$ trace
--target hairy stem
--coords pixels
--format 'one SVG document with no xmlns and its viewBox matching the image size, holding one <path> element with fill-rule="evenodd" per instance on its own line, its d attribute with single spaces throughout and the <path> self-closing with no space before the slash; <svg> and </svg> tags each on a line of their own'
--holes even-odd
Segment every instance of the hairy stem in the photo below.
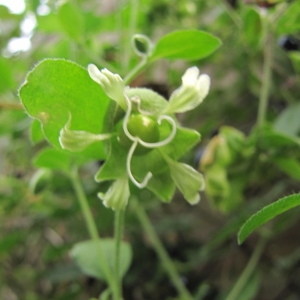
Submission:
<svg viewBox="0 0 300 300">
<path fill-rule="evenodd" d="M 147 234 L 150 239 L 155 250 L 157 254 L 169 276 L 173 284 L 177 290 L 180 295 L 180 300 L 192 300 L 193 298 L 182 282 L 178 273 L 172 261 L 164 247 L 153 227 L 144 209 L 133 196 L 130 201 L 133 205 L 136 214 L 144 230 Z"/>
</svg>

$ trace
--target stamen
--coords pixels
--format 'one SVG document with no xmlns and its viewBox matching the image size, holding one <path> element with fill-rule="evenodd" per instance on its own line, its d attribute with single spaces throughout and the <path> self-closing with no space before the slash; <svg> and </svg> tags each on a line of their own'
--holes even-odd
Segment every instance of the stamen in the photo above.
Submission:
<svg viewBox="0 0 300 300">
<path fill-rule="evenodd" d="M 139 143 L 137 138 L 136 138 L 133 143 L 128 153 L 127 157 L 126 166 L 128 175 L 130 179 L 137 187 L 141 189 L 145 187 L 147 187 L 146 186 L 151 178 L 152 178 L 152 173 L 150 172 L 148 172 L 142 182 L 138 182 L 134 177 L 131 171 L 131 160 L 133 156 L 135 150 L 138 144 Z"/>
</svg>

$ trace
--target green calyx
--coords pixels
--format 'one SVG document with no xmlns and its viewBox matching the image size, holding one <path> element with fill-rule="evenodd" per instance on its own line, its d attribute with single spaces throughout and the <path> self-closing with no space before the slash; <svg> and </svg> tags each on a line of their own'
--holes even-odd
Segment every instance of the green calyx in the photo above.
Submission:
<svg viewBox="0 0 300 300">
<path fill-rule="evenodd" d="M 150 117 L 140 114 L 132 114 L 129 118 L 127 126 L 128 132 L 134 137 L 136 137 L 143 141 L 147 143 L 155 143 L 159 141 L 159 131 L 157 122 Z M 122 120 L 116 124 L 117 129 L 118 139 L 121 145 L 129 149 L 133 142 L 125 133 L 123 127 L 123 120 Z M 135 150 L 135 154 L 140 155 L 144 154 L 150 151 L 152 149 L 143 146 L 139 144 Z"/>
</svg>

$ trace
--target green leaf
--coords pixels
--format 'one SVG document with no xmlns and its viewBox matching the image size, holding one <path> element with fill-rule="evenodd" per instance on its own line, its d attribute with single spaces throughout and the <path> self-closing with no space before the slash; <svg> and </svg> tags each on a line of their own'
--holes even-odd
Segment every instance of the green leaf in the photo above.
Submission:
<svg viewBox="0 0 300 300">
<path fill-rule="evenodd" d="M 73 62 L 60 59 L 48 59 L 41 62 L 28 74 L 25 82 L 22 86 L 19 93 L 23 104 L 26 110 L 30 116 L 41 121 L 44 133 L 49 142 L 60 149 L 61 147 L 58 140 L 60 131 L 66 124 L 71 113 L 72 119 L 71 130 L 82 130 L 97 134 L 102 133 L 103 127 L 103 123 L 110 100 L 102 90 L 101 87 L 90 78 L 86 70 Z M 102 159 L 106 157 L 102 142 L 96 142 L 87 148 L 82 152 L 86 157 Z"/>
<path fill-rule="evenodd" d="M 162 151 L 167 155 L 172 158 L 172 159 L 177 160 L 183 155 L 186 153 L 200 141 L 200 135 L 197 131 L 186 128 L 180 127 L 178 127 L 177 130 L 176 134 L 173 140 L 168 144 L 167 145 L 160 148 L 160 151 Z"/>
<path fill-rule="evenodd" d="M 296 136 L 300 131 L 300 117 L 299 119 L 300 113 L 300 103 L 298 103 L 290 106 L 283 111 L 274 122 L 274 127 L 276 130 L 292 136 Z"/>
<path fill-rule="evenodd" d="M 70 169 L 71 162 L 72 158 L 68 153 L 60 151 L 61 150 L 50 148 L 46 148 L 41 151 L 35 156 L 34 161 L 34 165 L 38 167 L 43 168 L 53 169 L 60 170 L 68 172 Z"/>
<path fill-rule="evenodd" d="M 135 155 L 132 160 L 132 167 L 133 173 L 142 178 L 149 170 L 154 174 L 160 173 L 164 171 L 169 167 L 163 158 L 161 151 L 165 155 L 171 158 L 176 161 L 183 155 L 189 151 L 200 139 L 200 135 L 197 131 L 178 127 L 176 134 L 174 138 L 170 143 L 166 145 L 153 150 L 146 154 L 141 156 Z M 159 127 L 161 141 L 170 135 L 171 131 L 169 124 L 162 123 Z M 140 167 L 143 166 L 143 168 Z"/>
<path fill-rule="evenodd" d="M 31 141 L 34 144 L 36 144 L 44 140 L 44 134 L 41 127 L 41 123 L 38 120 L 34 119 L 31 125 L 30 135 Z"/>
<path fill-rule="evenodd" d="M 259 227 L 280 214 L 290 209 L 300 205 L 300 194 L 294 194 L 280 199 L 272 204 L 268 205 L 250 217 L 244 224 L 241 228 L 238 234 L 238 242 L 239 244 L 243 243 L 246 238 L 255 230 Z"/>
<path fill-rule="evenodd" d="M 23 232 L 21 231 L 13 231 L 6 235 L 4 235 L 1 237 L 0 244 L 0 258 L 2 259 L 7 256 L 16 248 L 21 244 L 25 242 L 24 240 L 25 236 Z"/>
<path fill-rule="evenodd" d="M 0 93 L 4 92 L 10 89 L 13 85 L 13 80 L 12 71 L 12 67 L 7 59 L 0 57 L 0 71 L 1 69 L 0 76 Z"/>
<path fill-rule="evenodd" d="M 290 51 L 288 54 L 288 55 L 292 62 L 295 70 L 296 72 L 296 73 L 300 74 L 300 53 L 297 51 Z"/>
<path fill-rule="evenodd" d="M 273 160 L 273 161 L 277 167 L 287 174 L 291 177 L 295 179 L 300 181 L 300 165 L 297 159 L 286 157 L 279 157 L 274 159 Z"/>
<path fill-rule="evenodd" d="M 299 14 L 300 16 L 300 1 L 294 1 L 293 3 L 289 4 L 289 5 L 288 9 L 284 12 L 280 18 L 277 23 L 277 30 L 278 34 L 290 34 L 297 33 L 300 29 Z"/>
<path fill-rule="evenodd" d="M 208 56 L 214 52 L 221 44 L 220 40 L 214 36 L 208 33 L 203 31 L 191 30 L 182 30 L 180 31 L 175 31 L 162 37 L 157 43 L 150 60 L 155 60 L 160 58 L 173 59 L 177 59 L 196 60 L 204 58 Z"/>
<path fill-rule="evenodd" d="M 170 171 L 165 171 L 167 172 L 160 173 L 153 176 L 146 187 L 152 192 L 162 201 L 166 202 L 170 202 L 172 199 L 174 195 L 176 188 L 176 186 L 170 175 Z"/>
<path fill-rule="evenodd" d="M 43 32 L 50 33 L 60 33 L 61 31 L 61 25 L 59 20 L 58 19 L 57 15 L 51 14 L 47 14 L 49 15 L 38 15 L 36 16 L 37 20 L 37 26 L 38 30 Z"/>
<path fill-rule="evenodd" d="M 246 11 L 246 12 L 243 18 L 243 37 L 245 38 L 247 45 L 251 47 L 255 47 L 259 45 L 260 40 L 262 31 L 262 27 L 261 20 L 260 16 L 257 10 L 251 8 Z"/>
<path fill-rule="evenodd" d="M 77 8 L 75 4 L 70 2 L 66 2 L 59 7 L 58 12 L 58 18 L 64 30 L 70 38 L 76 41 L 79 41 L 83 39 L 84 33 L 84 20 L 82 15 L 78 8 Z"/>
<path fill-rule="evenodd" d="M 105 279 L 103 268 L 99 261 L 99 248 L 100 246 L 108 264 L 114 272 L 115 260 L 115 243 L 113 239 L 101 239 L 101 241 L 88 241 L 77 243 L 72 249 L 70 253 L 72 257 L 76 262 L 79 267 L 84 274 L 100 279 Z M 131 263 L 132 257 L 132 252 L 130 244 L 126 242 L 122 242 L 120 252 L 121 256 L 120 261 L 120 275 L 124 276 L 129 267 Z"/>
<path fill-rule="evenodd" d="M 277 149 L 287 147 L 292 147 L 290 148 L 299 147 L 300 145 L 300 141 L 299 137 L 291 136 L 283 132 L 278 131 L 268 126 L 263 127 L 265 128 L 259 129 L 255 132 L 254 133 L 251 138 L 255 138 L 254 142 L 258 139 L 259 144 L 262 149 Z"/>
<path fill-rule="evenodd" d="M 126 161 L 128 150 L 122 146 L 120 144 L 117 139 L 118 138 L 114 138 L 109 141 L 109 144 L 110 142 L 108 156 L 103 166 L 101 166 L 99 170 L 95 176 L 95 180 L 98 182 L 117 179 L 122 177 L 127 173 L 126 166 Z"/>
<path fill-rule="evenodd" d="M 30 0 L 26 2 L 26 5 L 28 10 L 33 11 L 35 12 L 39 6 L 40 5 L 40 1 L 38 0 Z"/>
<path fill-rule="evenodd" d="M 0 4 L 0 17 L 2 20 L 5 19 L 9 19 L 9 18 L 11 14 L 8 8 L 9 7 L 3 6 L 5 5 Z"/>
</svg>

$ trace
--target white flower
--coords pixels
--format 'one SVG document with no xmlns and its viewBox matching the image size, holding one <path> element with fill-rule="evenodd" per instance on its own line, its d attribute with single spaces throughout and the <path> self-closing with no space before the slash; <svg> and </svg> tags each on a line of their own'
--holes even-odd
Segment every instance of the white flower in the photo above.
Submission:
<svg viewBox="0 0 300 300">
<path fill-rule="evenodd" d="M 194 66 L 186 70 L 185 74 L 182 77 L 182 85 L 178 89 L 173 92 L 169 101 L 169 104 L 164 112 L 168 114 L 185 112 L 193 109 L 202 103 L 203 99 L 207 96 L 210 86 L 210 78 L 207 74 L 203 74 L 199 76 L 200 72 L 198 68 Z"/>
<path fill-rule="evenodd" d="M 155 97 L 153 92 L 145 89 L 142 90 L 126 88 L 121 77 L 105 69 L 99 71 L 95 65 L 89 65 L 88 70 L 90 75 L 93 80 L 100 84 L 107 95 L 118 103 L 126 112 L 123 123 L 123 130 L 128 139 L 132 141 L 130 149 L 127 156 L 126 164 L 128 177 L 138 188 L 144 188 L 148 183 L 152 176 L 151 172 L 147 173 L 142 182 L 138 182 L 134 177 L 131 171 L 131 161 L 138 144 L 150 149 L 161 147 L 171 142 L 175 136 L 177 127 L 175 120 L 169 114 L 184 112 L 195 108 L 201 103 L 208 93 L 210 85 L 210 79 L 208 75 L 204 74 L 200 75 L 200 70 L 196 67 L 192 67 L 186 70 L 182 78 L 182 85 L 176 90 L 172 94 L 169 102 L 166 102 L 159 112 L 141 109 L 142 100 L 148 102 L 147 98 Z M 154 143 L 148 143 L 142 140 L 139 136 L 135 136 L 130 133 L 128 129 L 128 124 L 130 116 L 132 112 L 133 106 L 143 115 L 151 115 L 156 117 L 158 125 L 164 120 L 170 123 L 172 127 L 170 135 L 164 140 Z M 171 177 L 188 202 L 192 204 L 199 202 L 200 196 L 198 192 L 204 188 L 204 181 L 202 175 L 186 164 L 178 163 L 167 158 L 171 173 Z M 159 102 L 154 101 L 152 105 Z"/>
<path fill-rule="evenodd" d="M 163 150 L 164 146 L 172 143 L 178 131 L 178 125 L 173 114 L 179 112 L 184 112 L 193 109 L 201 103 L 209 91 L 210 79 L 206 74 L 199 76 L 199 71 L 197 67 L 189 68 L 182 77 L 182 85 L 172 94 L 169 102 L 158 94 L 148 89 L 126 87 L 124 82 L 118 74 L 114 74 L 106 69 L 99 70 L 95 65 L 89 64 L 88 69 L 89 76 L 101 86 L 106 95 L 116 102 L 125 112 L 124 118 L 121 120 L 121 124 L 117 123 L 113 131 L 109 133 L 96 134 L 79 130 L 71 130 L 71 116 L 60 132 L 59 140 L 62 147 L 72 151 L 81 151 L 94 142 L 117 137 L 121 147 L 127 147 L 128 152 L 123 151 L 121 156 L 122 176 L 117 172 L 114 178 L 114 174 L 109 180 L 114 180 L 107 192 L 98 194 L 105 206 L 109 207 L 115 210 L 124 209 L 130 196 L 129 181 L 141 189 L 147 186 L 153 175 L 150 171 L 144 173 L 144 178 L 138 181 L 132 172 L 132 160 L 135 155 L 144 155 L 149 150 L 157 148 L 155 155 L 165 160 L 169 166 L 170 176 L 187 201 L 191 204 L 197 204 L 200 200 L 199 191 L 204 190 L 204 180 L 201 174 L 188 165 L 174 161 Z M 100 177 L 102 168 L 98 173 Z M 108 159 L 114 159 L 113 155 Z"/>
</svg>

